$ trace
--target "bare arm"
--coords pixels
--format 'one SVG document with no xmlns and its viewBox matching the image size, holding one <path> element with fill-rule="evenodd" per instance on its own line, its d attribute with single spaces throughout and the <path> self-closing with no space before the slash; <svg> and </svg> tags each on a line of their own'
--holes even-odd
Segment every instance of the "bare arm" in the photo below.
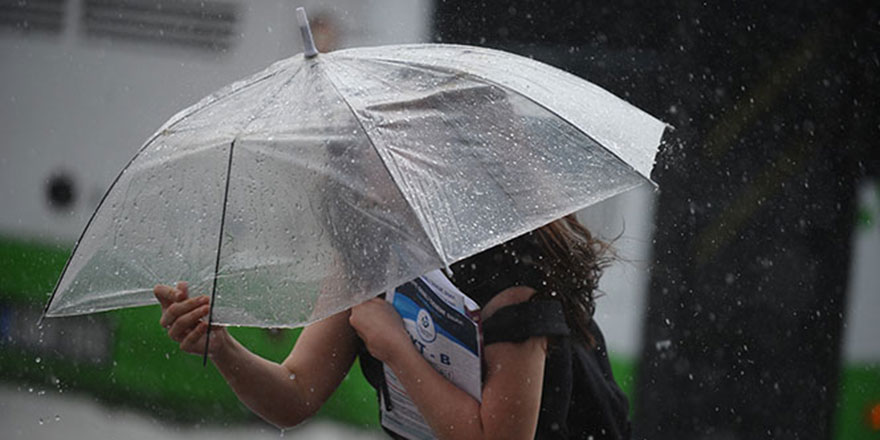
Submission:
<svg viewBox="0 0 880 440">
<path fill-rule="evenodd" d="M 265 420 L 280 427 L 294 426 L 314 414 L 338 386 L 349 370 L 356 353 L 356 335 L 348 322 L 349 312 L 345 311 L 308 326 L 301 334 L 291 354 L 280 364 L 265 359 L 249 351 L 220 326 L 212 328 L 209 357 L 241 401 Z M 153 290 L 162 305 L 163 313 L 160 322 L 167 329 L 171 338 L 180 343 L 181 350 L 200 355 L 204 349 L 207 323 L 200 320 L 208 314 L 207 297 L 187 298 L 186 284 L 179 284 L 177 288 L 158 286 Z"/>
<path fill-rule="evenodd" d="M 547 341 L 545 337 L 533 337 L 521 343 L 497 343 L 486 346 L 485 353 L 488 369 L 482 396 L 482 404 L 437 373 L 414 348 L 404 331 L 398 315 L 396 322 L 388 317 L 395 311 L 382 300 L 374 300 L 353 309 L 351 321 L 373 354 L 392 368 L 436 435 L 444 439 L 500 439 L 535 438 L 543 378 Z M 527 300 L 534 292 L 533 288 L 515 287 L 500 293 L 488 304 L 484 313 L 485 318 L 502 306 Z"/>
<path fill-rule="evenodd" d="M 230 336 L 230 341 L 214 354 L 212 360 L 241 401 L 264 419 L 280 427 L 293 426 L 312 416 L 325 402 L 347 374 L 355 357 L 355 334 L 348 323 L 348 312 L 346 311 L 308 326 L 301 334 L 293 350 L 280 365 L 253 354 Z"/>
</svg>

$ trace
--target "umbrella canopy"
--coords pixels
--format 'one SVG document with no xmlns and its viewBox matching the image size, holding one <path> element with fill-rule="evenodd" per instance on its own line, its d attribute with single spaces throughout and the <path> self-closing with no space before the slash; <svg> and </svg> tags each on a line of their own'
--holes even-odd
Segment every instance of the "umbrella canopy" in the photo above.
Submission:
<svg viewBox="0 0 880 440">
<path fill-rule="evenodd" d="M 648 181 L 665 124 L 593 84 L 540 62 L 496 50 L 458 45 L 419 44 L 343 50 L 314 56 L 308 53 L 283 60 L 248 78 L 230 85 L 176 115 L 154 134 L 117 177 L 86 227 L 56 287 L 44 316 L 65 316 L 155 303 L 153 285 L 189 279 L 191 293 L 214 294 L 212 321 L 217 324 L 291 328 L 321 319 L 431 270 L 447 265 Z"/>
</svg>

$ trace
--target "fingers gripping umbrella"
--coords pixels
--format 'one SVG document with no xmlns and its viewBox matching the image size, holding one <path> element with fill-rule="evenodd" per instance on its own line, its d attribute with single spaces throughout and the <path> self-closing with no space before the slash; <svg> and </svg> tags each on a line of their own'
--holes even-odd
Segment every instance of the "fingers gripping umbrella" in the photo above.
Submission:
<svg viewBox="0 0 880 440">
<path fill-rule="evenodd" d="M 222 89 L 169 119 L 143 146 L 113 183 L 82 233 L 47 306 L 45 316 L 66 316 L 155 303 L 151 287 L 157 283 L 190 280 L 190 290 L 213 295 L 211 320 L 214 324 L 293 328 L 324 318 L 435 268 L 447 265 L 648 181 L 664 124 L 593 84 L 542 63 L 500 51 L 459 45 L 424 44 L 360 48 L 317 54 L 301 12 L 306 51 Z"/>
</svg>

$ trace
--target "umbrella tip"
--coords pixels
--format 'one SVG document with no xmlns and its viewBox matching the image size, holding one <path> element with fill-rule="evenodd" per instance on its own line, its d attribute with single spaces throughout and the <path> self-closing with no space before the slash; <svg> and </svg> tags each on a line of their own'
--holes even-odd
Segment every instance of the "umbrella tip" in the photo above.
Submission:
<svg viewBox="0 0 880 440">
<path fill-rule="evenodd" d="M 297 17 L 304 45 L 304 58 L 312 58 L 318 55 L 318 51 L 317 51 L 309 24 L 305 9 L 302 7 L 297 7 L 296 10 Z"/>
</svg>

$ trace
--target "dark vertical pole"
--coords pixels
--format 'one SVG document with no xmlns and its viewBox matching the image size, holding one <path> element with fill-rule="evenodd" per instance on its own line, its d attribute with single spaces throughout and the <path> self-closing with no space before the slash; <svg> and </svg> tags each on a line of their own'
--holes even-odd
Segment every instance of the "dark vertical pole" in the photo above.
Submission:
<svg viewBox="0 0 880 440">
<path fill-rule="evenodd" d="M 766 2 L 706 5 L 683 1 L 678 38 L 688 66 L 670 75 L 690 79 L 681 89 L 668 91 L 692 119 L 678 131 L 680 138 L 661 157 L 656 177 L 661 188 L 656 218 L 655 252 L 636 396 L 636 438 L 661 439 L 696 438 L 832 438 L 837 399 L 841 345 L 855 208 L 855 189 L 876 134 L 854 128 L 874 122 L 877 114 L 863 114 L 858 121 L 852 103 L 866 99 L 856 60 L 872 49 L 865 31 L 872 11 L 864 4 L 843 5 L 826 1 L 797 5 Z"/>
<path fill-rule="evenodd" d="M 211 329 L 211 325 L 213 321 L 213 314 L 215 303 L 217 283 L 222 246 L 225 223 L 231 173 L 233 155 L 235 144 L 235 139 L 230 143 L 224 197 L 222 207 L 221 220 L 219 234 L 213 281 L 212 286 L 208 326 L 206 333 L 206 339 L 203 360 L 203 366 L 206 366 L 208 357 Z"/>
</svg>

